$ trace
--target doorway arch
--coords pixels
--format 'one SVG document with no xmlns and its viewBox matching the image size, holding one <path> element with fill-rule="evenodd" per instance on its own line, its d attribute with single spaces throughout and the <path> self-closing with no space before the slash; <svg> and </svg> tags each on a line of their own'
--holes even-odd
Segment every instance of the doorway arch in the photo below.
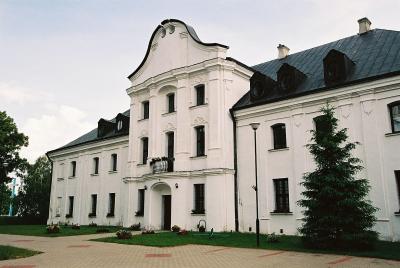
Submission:
<svg viewBox="0 0 400 268">
<path fill-rule="evenodd" d="M 163 230 L 171 230 L 171 203 L 172 199 L 171 192 L 171 187 L 166 183 L 160 182 L 152 185 L 151 190 L 151 214 L 150 225 L 156 229 Z"/>
</svg>

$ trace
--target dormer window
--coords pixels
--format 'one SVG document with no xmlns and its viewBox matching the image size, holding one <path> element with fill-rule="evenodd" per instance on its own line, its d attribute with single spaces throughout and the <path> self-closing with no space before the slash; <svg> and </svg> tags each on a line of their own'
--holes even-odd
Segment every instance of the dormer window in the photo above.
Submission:
<svg viewBox="0 0 400 268">
<path fill-rule="evenodd" d="M 285 91 L 292 91 L 297 89 L 298 87 L 306 77 L 301 71 L 294 67 L 286 63 L 284 63 L 280 68 L 277 73 L 278 82 L 280 89 L 284 90 Z"/>
<path fill-rule="evenodd" d="M 325 84 L 329 86 L 339 83 L 344 82 L 351 72 L 353 68 L 354 64 L 345 54 L 339 51 L 332 49 L 323 60 L 324 70 L 324 76 Z"/>
<path fill-rule="evenodd" d="M 274 80 L 267 76 L 259 72 L 255 72 L 251 78 L 250 81 L 250 96 L 252 100 L 257 100 L 271 94 L 274 90 L 276 86 L 276 82 Z"/>
<path fill-rule="evenodd" d="M 117 123 L 117 130 L 120 131 L 122 129 L 123 125 L 122 119 L 121 121 L 120 119 Z"/>
</svg>

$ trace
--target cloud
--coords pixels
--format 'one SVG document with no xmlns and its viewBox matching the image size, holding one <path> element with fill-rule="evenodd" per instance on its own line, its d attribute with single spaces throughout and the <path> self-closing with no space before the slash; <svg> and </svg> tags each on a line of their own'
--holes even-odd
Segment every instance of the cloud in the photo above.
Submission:
<svg viewBox="0 0 400 268">
<path fill-rule="evenodd" d="M 43 155 L 48 151 L 60 147 L 82 135 L 94 128 L 93 124 L 86 121 L 87 113 L 74 107 L 63 105 L 59 106 L 51 105 L 47 105 L 47 113 L 37 117 L 29 118 L 21 129 L 23 133 L 29 137 L 29 146 L 23 149 L 21 153 L 25 157 L 31 162 L 35 161 L 37 157 Z"/>
<path fill-rule="evenodd" d="M 46 100 L 51 100 L 51 95 L 43 91 L 35 90 L 25 87 L 20 85 L 15 82 L 4 82 L 0 81 L 0 99 L 6 102 L 11 103 L 16 103 L 20 105 L 23 105 L 30 102 L 34 102 Z"/>
</svg>

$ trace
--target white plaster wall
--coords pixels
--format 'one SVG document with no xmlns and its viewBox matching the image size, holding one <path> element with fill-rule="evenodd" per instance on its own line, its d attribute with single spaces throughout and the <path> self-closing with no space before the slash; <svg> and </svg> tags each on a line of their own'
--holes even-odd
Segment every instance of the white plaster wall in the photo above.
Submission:
<svg viewBox="0 0 400 268">
<path fill-rule="evenodd" d="M 391 132 L 390 125 L 390 119 L 387 104 L 400 99 L 400 77 L 394 77 L 363 84 L 278 102 L 237 111 L 238 125 L 237 129 L 238 145 L 239 216 L 241 231 L 249 231 L 249 226 L 255 232 L 255 193 L 251 186 L 255 184 L 254 169 L 254 152 L 253 131 L 249 125 L 252 121 L 261 123 L 257 136 L 259 192 L 259 210 L 261 222 L 261 231 L 267 233 L 278 232 L 282 229 L 284 234 L 297 234 L 297 229 L 302 223 L 302 208 L 298 207 L 296 203 L 301 197 L 302 188 L 299 184 L 305 172 L 313 170 L 314 163 L 312 158 L 305 146 L 310 140 L 311 135 L 308 131 L 313 129 L 313 118 L 320 114 L 319 109 L 329 100 L 336 108 L 336 116 L 339 120 L 339 126 L 348 128 L 348 133 L 351 141 L 357 141 L 361 143 L 353 153 L 363 161 L 364 170 L 357 175 L 368 179 L 371 187 L 368 197 L 379 210 L 376 214 L 378 219 L 375 229 L 380 232 L 381 238 L 388 240 L 400 240 L 400 218 L 393 213 L 399 211 L 399 200 L 396 192 L 394 170 L 399 170 L 400 157 L 399 153 L 400 143 L 400 135 L 385 135 Z M 273 182 L 273 178 L 289 178 L 289 188 L 290 210 L 293 214 L 285 215 L 271 214 L 275 207 Z M 286 124 L 287 150 L 272 151 L 272 136 L 271 126 L 277 122 Z"/>
<path fill-rule="evenodd" d="M 125 203 L 124 188 L 126 187 L 122 180 L 126 171 L 128 144 L 127 137 L 103 142 L 99 142 L 93 145 L 84 145 L 58 152 L 49 155 L 53 163 L 53 173 L 49 222 L 54 222 L 88 224 L 92 222 L 102 225 L 122 225 L 124 218 Z M 107 218 L 109 193 L 116 193 L 115 213 L 115 217 Z M 91 211 L 91 194 L 97 194 L 97 214 L 95 218 L 89 218 L 88 215 Z M 74 207 L 73 218 L 65 218 L 69 208 L 68 196 L 74 196 Z M 117 166 L 117 172 L 111 172 L 111 154 L 116 153 L 118 157 Z M 93 157 L 99 157 L 99 175 L 93 175 Z M 77 169 L 75 178 L 70 177 L 70 161 L 77 161 Z M 56 216 L 57 197 L 62 197 L 62 207 L 60 217 Z M 63 169 L 61 164 L 64 164 L 65 168 Z"/>
</svg>

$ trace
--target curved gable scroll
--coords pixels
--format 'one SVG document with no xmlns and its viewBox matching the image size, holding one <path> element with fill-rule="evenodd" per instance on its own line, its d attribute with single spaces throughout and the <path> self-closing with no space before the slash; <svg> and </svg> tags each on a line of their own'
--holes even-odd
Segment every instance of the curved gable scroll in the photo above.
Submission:
<svg viewBox="0 0 400 268">
<path fill-rule="evenodd" d="M 178 67 L 183 67 L 185 62 L 190 62 L 183 58 L 188 54 L 192 57 L 197 53 L 193 53 L 193 48 L 189 47 L 190 43 L 203 46 L 207 50 L 213 49 L 212 47 L 218 47 L 224 49 L 228 49 L 228 46 L 217 43 L 205 43 L 200 40 L 193 28 L 182 21 L 175 19 L 168 19 L 163 21 L 156 28 L 152 34 L 148 44 L 146 53 L 144 58 L 136 70 L 129 75 L 128 79 L 138 79 L 146 69 L 149 69 L 146 79 L 151 77 Z M 203 61 L 206 53 L 197 57 Z M 198 54 L 202 54 L 201 53 L 202 49 L 198 49 Z M 151 64 L 147 64 L 148 59 L 151 59 Z M 184 53 L 187 48 L 190 53 Z M 190 35 L 190 42 L 187 41 Z M 153 58 L 155 58 L 154 63 L 153 62 Z"/>
</svg>

